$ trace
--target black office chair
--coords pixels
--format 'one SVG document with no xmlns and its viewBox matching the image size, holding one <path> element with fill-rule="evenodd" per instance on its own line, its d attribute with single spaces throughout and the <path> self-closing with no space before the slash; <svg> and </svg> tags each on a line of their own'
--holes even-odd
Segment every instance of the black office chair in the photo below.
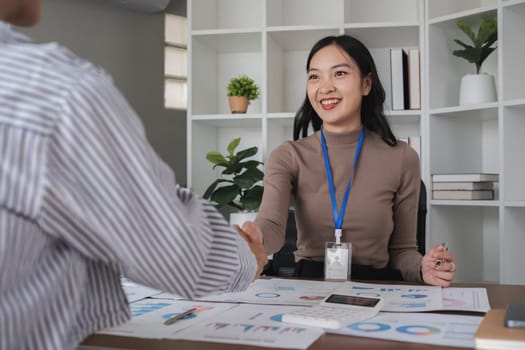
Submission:
<svg viewBox="0 0 525 350">
<path fill-rule="evenodd" d="M 265 267 L 262 274 L 269 276 L 293 276 L 295 272 L 294 252 L 296 249 L 297 234 L 295 222 L 295 210 L 289 209 L 285 238 L 285 243 L 279 252 L 273 254 L 273 257 Z M 417 216 L 417 230 L 416 234 L 417 246 L 418 251 L 423 255 L 425 255 L 426 249 L 425 240 L 426 242 L 426 225 L 427 203 L 427 198 L 426 187 L 423 181 L 421 179 Z"/>
<path fill-rule="evenodd" d="M 418 207 L 417 218 L 417 229 L 416 233 L 417 247 L 419 252 L 424 256 L 426 252 L 426 226 L 427 204 L 427 198 L 426 187 L 422 179 L 421 181 Z"/>
<path fill-rule="evenodd" d="M 288 212 L 288 219 L 286 227 L 285 242 L 282 248 L 277 253 L 273 254 L 272 258 L 265 267 L 262 274 L 269 276 L 294 276 L 295 272 L 295 268 L 294 251 L 298 249 L 296 245 L 297 239 L 297 234 L 295 218 L 295 209 L 290 208 Z"/>
</svg>

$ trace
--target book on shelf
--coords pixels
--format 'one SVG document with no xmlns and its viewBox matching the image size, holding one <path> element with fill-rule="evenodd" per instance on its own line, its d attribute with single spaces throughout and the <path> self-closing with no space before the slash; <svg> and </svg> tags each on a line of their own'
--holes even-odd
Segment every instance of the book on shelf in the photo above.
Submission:
<svg viewBox="0 0 525 350">
<path fill-rule="evenodd" d="M 483 181 L 485 182 L 432 182 L 432 190 L 491 190 L 495 187 L 493 182 L 489 182 Z"/>
<path fill-rule="evenodd" d="M 494 182 L 498 182 L 498 174 L 490 173 L 444 173 L 440 174 L 432 174 L 432 182 L 482 182 L 487 181 Z"/>
<path fill-rule="evenodd" d="M 494 190 L 432 190 L 432 199 L 451 200 L 494 200 Z"/>
<path fill-rule="evenodd" d="M 408 56 L 405 50 L 401 48 L 390 48 L 391 64 L 392 110 L 404 110 L 409 108 L 408 76 Z"/>
<path fill-rule="evenodd" d="M 419 48 L 410 48 L 408 51 L 408 79 L 409 101 L 409 109 L 421 109 L 421 105 L 420 74 L 420 52 Z"/>
<path fill-rule="evenodd" d="M 521 328 L 508 328 L 504 326 L 504 321 L 505 309 L 491 309 L 486 314 L 476 332 L 474 335 L 475 345 L 475 349 L 507 350 L 525 350 L 525 329 Z"/>
</svg>

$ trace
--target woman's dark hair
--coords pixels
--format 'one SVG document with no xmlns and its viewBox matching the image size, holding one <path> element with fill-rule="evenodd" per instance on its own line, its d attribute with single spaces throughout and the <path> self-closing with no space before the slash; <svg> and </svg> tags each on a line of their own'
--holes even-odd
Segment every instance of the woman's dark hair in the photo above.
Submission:
<svg viewBox="0 0 525 350">
<path fill-rule="evenodd" d="M 370 74 L 372 85 L 371 90 L 367 96 L 363 96 L 361 110 L 361 122 L 364 127 L 375 132 L 389 145 L 394 146 L 397 142 L 383 111 L 383 106 L 385 99 L 385 91 L 379 79 L 374 61 L 368 49 L 358 40 L 348 35 L 343 35 L 339 36 L 329 36 L 320 40 L 314 45 L 309 54 L 306 67 L 307 71 L 309 70 L 312 57 L 321 49 L 330 45 L 335 45 L 341 48 L 351 57 L 355 60 L 359 67 L 362 78 Z M 295 115 L 293 135 L 294 140 L 307 136 L 310 122 L 315 132 L 322 127 L 322 121 L 311 105 L 307 94 L 301 107 Z"/>
</svg>

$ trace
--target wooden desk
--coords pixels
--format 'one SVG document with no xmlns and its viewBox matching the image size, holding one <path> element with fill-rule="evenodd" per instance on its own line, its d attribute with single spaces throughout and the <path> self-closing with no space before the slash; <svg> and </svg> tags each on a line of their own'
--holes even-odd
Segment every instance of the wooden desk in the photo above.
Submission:
<svg viewBox="0 0 525 350">
<path fill-rule="evenodd" d="M 99 334 L 95 334 L 87 338 L 82 345 L 113 348 L 154 350 L 175 349 L 210 350 L 239 350 L 250 349 L 254 350 L 269 349 L 277 349 L 275 348 L 265 348 L 253 346 L 230 344 L 199 342 L 178 340 L 155 340 L 125 337 Z M 433 350 L 444 349 L 465 349 L 462 348 L 439 346 L 415 343 L 397 342 L 361 337 L 346 336 L 329 334 L 324 334 L 307 349 L 310 350 L 347 349 L 429 349 Z M 525 285 L 505 285 L 473 283 L 455 283 L 453 287 L 482 287 L 487 289 L 487 291 L 491 308 L 505 308 L 506 304 L 525 300 Z"/>
</svg>

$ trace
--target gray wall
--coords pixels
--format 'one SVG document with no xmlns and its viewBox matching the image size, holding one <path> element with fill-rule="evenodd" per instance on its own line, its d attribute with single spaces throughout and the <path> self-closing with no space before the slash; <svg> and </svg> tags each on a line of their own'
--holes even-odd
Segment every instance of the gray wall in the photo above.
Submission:
<svg viewBox="0 0 525 350">
<path fill-rule="evenodd" d="M 56 41 L 66 46 L 78 55 L 102 67 L 112 75 L 115 83 L 144 122 L 148 138 L 159 155 L 176 173 L 178 183 L 186 184 L 186 111 L 166 110 L 163 103 L 164 95 L 163 87 L 164 51 L 164 13 L 151 14 L 138 12 L 106 3 L 104 0 L 42 0 L 42 19 L 36 27 L 21 30 L 38 42 Z M 173 0 L 166 11 L 186 16 L 186 0 Z"/>
</svg>

